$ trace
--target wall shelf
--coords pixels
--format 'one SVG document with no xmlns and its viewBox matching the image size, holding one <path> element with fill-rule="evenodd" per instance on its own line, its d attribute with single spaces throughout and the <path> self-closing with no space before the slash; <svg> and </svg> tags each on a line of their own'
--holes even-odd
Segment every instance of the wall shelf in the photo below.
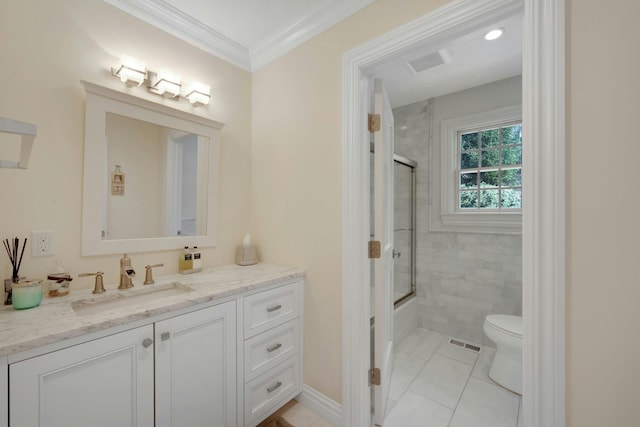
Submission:
<svg viewBox="0 0 640 427">
<path fill-rule="evenodd" d="M 20 155 L 19 159 L 15 160 L 0 160 L 0 168 L 16 168 L 25 169 L 28 167 L 28 163 L 31 151 L 36 134 L 37 129 L 36 125 L 15 120 L 0 117 L 0 133 L 8 133 L 20 135 L 22 136 L 21 140 Z"/>
</svg>

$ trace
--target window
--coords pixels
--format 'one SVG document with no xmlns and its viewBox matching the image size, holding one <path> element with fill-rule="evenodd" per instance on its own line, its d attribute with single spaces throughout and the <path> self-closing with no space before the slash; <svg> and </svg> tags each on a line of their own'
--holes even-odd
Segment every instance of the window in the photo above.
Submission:
<svg viewBox="0 0 640 427">
<path fill-rule="evenodd" d="M 441 158 L 439 176 L 433 183 L 439 187 L 440 195 L 439 222 L 442 230 L 517 234 L 521 232 L 522 168 L 522 108 L 518 105 L 445 120 L 441 121 L 441 131 L 439 149 Z"/>
<path fill-rule="evenodd" d="M 483 128 L 458 132 L 458 148 L 459 182 L 457 200 L 457 209 L 463 210 L 482 209 L 487 210 L 492 209 L 498 211 L 521 208 L 522 185 L 522 126 L 520 122 L 503 124 L 497 127 Z"/>
</svg>

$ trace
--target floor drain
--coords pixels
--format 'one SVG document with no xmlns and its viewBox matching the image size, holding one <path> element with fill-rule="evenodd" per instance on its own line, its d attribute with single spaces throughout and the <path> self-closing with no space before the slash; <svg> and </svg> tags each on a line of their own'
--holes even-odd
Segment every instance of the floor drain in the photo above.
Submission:
<svg viewBox="0 0 640 427">
<path fill-rule="evenodd" d="M 450 338 L 449 340 L 449 344 L 457 346 L 466 349 L 476 352 L 480 352 L 481 348 L 480 346 L 475 345 L 461 341 L 456 339 Z"/>
</svg>

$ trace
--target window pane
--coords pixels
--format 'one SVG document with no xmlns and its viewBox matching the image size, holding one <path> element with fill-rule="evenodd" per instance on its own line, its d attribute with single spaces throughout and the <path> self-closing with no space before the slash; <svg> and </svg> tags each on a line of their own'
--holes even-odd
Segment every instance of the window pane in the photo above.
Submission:
<svg viewBox="0 0 640 427">
<path fill-rule="evenodd" d="M 522 179 L 521 174 L 522 172 L 520 168 L 516 169 L 509 169 L 501 171 L 502 177 L 502 186 L 506 187 L 507 186 L 522 186 Z"/>
<path fill-rule="evenodd" d="M 486 130 L 481 132 L 482 148 L 497 146 L 499 143 L 499 129 L 492 129 L 490 130 Z"/>
<path fill-rule="evenodd" d="M 480 172 L 480 187 L 498 187 L 499 181 L 499 171 L 490 171 L 486 172 Z"/>
<path fill-rule="evenodd" d="M 478 166 L 478 162 L 479 152 L 477 151 L 471 151 L 473 152 L 466 153 L 461 155 L 461 160 L 460 165 L 461 169 L 477 168 Z"/>
<path fill-rule="evenodd" d="M 460 208 L 476 208 L 478 207 L 477 203 L 478 191 L 460 191 Z"/>
<path fill-rule="evenodd" d="M 507 147 L 503 148 L 502 153 L 502 165 L 514 165 L 522 163 L 522 150 L 521 146 L 516 146 L 507 148 Z"/>
<path fill-rule="evenodd" d="M 478 174 L 476 173 L 461 173 L 460 176 L 460 188 L 464 189 L 465 188 L 477 188 L 477 178 Z"/>
<path fill-rule="evenodd" d="M 516 125 L 502 128 L 502 145 L 515 144 L 521 144 L 522 140 L 522 125 Z"/>
<path fill-rule="evenodd" d="M 470 133 L 464 134 L 461 135 L 461 149 L 464 151 L 478 148 L 478 134 L 479 133 L 475 132 L 474 133 Z"/>
<path fill-rule="evenodd" d="M 481 165 L 482 167 L 493 166 L 498 166 L 499 162 L 499 150 L 495 149 L 491 149 L 493 150 L 483 150 L 482 153 L 482 160 Z"/>
<path fill-rule="evenodd" d="M 498 198 L 499 190 L 480 190 L 480 208 L 498 208 Z"/>
<path fill-rule="evenodd" d="M 501 208 L 522 208 L 521 199 L 521 189 L 502 189 L 502 195 Z"/>
</svg>

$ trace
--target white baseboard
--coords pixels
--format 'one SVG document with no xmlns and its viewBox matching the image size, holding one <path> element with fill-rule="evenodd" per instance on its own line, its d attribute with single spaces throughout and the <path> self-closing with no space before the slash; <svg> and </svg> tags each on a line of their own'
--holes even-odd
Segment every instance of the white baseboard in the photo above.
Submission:
<svg viewBox="0 0 640 427">
<path fill-rule="evenodd" d="M 338 403 L 311 387 L 303 384 L 303 390 L 295 399 L 305 407 L 326 420 L 336 427 L 342 427 L 342 406 Z"/>
</svg>

